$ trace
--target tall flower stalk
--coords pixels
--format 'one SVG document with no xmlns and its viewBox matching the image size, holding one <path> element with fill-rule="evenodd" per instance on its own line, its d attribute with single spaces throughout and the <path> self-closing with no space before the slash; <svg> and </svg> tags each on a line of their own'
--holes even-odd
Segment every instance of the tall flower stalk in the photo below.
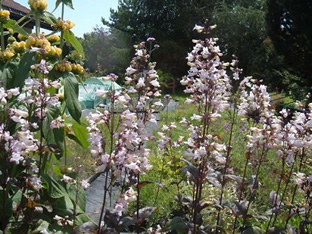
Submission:
<svg viewBox="0 0 312 234">
<path fill-rule="evenodd" d="M 186 104 L 195 104 L 198 109 L 198 114 L 194 114 L 189 120 L 184 119 L 182 122 L 188 125 L 192 132 L 185 143 L 187 147 L 184 160 L 188 166 L 183 170 L 193 184 L 193 195 L 191 221 L 192 223 L 190 227 L 191 232 L 195 233 L 200 230 L 202 216 L 201 212 L 205 206 L 202 204 L 204 184 L 208 181 L 221 189 L 221 184 L 217 179 L 221 173 L 216 168 L 221 167 L 225 168 L 227 162 L 226 151 L 229 154 L 226 146 L 217 135 L 214 135 L 210 128 L 211 124 L 217 119 L 221 117 L 221 112 L 230 107 L 229 101 L 231 93 L 231 88 L 230 79 L 226 72 L 226 68 L 230 65 L 220 60 L 222 54 L 219 48 L 216 44 L 217 38 L 211 39 L 206 38 L 205 40 L 193 40 L 195 45 L 187 58 L 190 69 L 187 76 L 182 79 L 181 84 L 186 86 L 185 92 L 191 94 L 190 98 L 186 99 Z M 206 26 L 200 26 L 196 25 L 194 29 L 207 35 L 215 26 L 208 26 L 206 21 Z"/>
<path fill-rule="evenodd" d="M 121 216 L 128 206 L 128 201 L 125 194 L 130 193 L 131 185 L 135 185 L 136 189 L 136 206 L 137 232 L 139 232 L 141 219 L 140 210 L 140 195 L 141 183 L 140 176 L 152 167 L 148 162 L 149 150 L 144 146 L 149 138 L 146 129 L 146 124 L 151 121 L 156 121 L 153 112 L 157 106 L 162 105 L 160 101 L 154 98 L 160 96 L 158 89 L 159 86 L 157 73 L 154 68 L 156 64 L 149 61 L 152 50 L 146 49 L 144 41 L 136 46 L 136 54 L 126 72 L 126 79 L 130 87 L 128 90 L 118 91 L 99 91 L 95 94 L 104 98 L 110 97 L 111 101 L 111 108 L 102 112 L 91 113 L 88 117 L 88 121 L 90 125 L 89 132 L 90 149 L 93 156 L 99 159 L 99 170 L 105 172 L 104 196 L 101 214 L 98 227 L 99 232 L 102 228 L 100 223 L 105 215 L 114 214 Z M 121 198 L 117 201 L 113 210 L 109 211 L 105 208 L 105 203 L 109 187 L 113 186 L 113 182 L 119 179 L 123 181 L 130 181 L 126 184 L 127 189 L 125 193 L 121 194 Z M 109 132 L 109 141 L 103 135 L 101 125 L 105 125 Z M 111 75 L 107 78 L 113 82 L 117 80 L 117 76 Z M 152 44 L 155 39 L 149 38 L 146 42 Z M 107 152 L 107 141 L 111 143 Z M 133 178 L 136 178 L 136 183 L 132 184 Z M 115 125 L 116 117 L 118 122 L 117 126 Z M 122 174 L 127 178 L 120 178 Z M 115 115 L 119 111 L 121 112 Z"/>
</svg>

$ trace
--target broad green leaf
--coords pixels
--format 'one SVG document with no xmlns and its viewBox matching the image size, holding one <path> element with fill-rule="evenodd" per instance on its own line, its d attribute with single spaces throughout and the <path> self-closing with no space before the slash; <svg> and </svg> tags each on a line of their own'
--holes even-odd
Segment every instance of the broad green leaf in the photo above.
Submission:
<svg viewBox="0 0 312 234">
<path fill-rule="evenodd" d="M 64 196 L 58 199 L 52 204 L 55 212 L 59 215 L 65 217 L 63 216 L 70 215 L 68 216 L 72 215 L 74 207 L 72 200 L 69 197 L 67 193 Z"/>
<path fill-rule="evenodd" d="M 55 144 L 59 147 L 57 148 L 61 149 L 62 154 L 59 156 L 62 156 L 64 151 L 64 138 L 65 140 L 64 132 L 64 128 L 54 128 L 53 131 L 54 138 Z"/>
<path fill-rule="evenodd" d="M 55 174 L 56 175 L 60 177 L 62 177 L 63 173 L 62 175 L 61 168 L 57 165 L 53 165 L 53 171 Z"/>
<path fill-rule="evenodd" d="M 86 193 L 84 189 L 80 186 L 78 187 L 78 191 L 76 185 L 72 186 L 68 186 L 67 191 L 69 196 L 72 201 L 72 202 L 76 204 L 76 209 L 78 213 L 85 213 L 86 201 Z M 75 178 L 74 176 L 69 175 L 70 177 Z"/>
<path fill-rule="evenodd" d="M 55 149 L 56 150 L 55 155 L 59 160 L 62 155 L 63 155 L 64 149 L 64 137 L 65 139 L 64 132 L 64 128 L 59 128 L 51 129 L 50 126 L 51 121 L 61 115 L 61 111 L 56 107 L 52 106 L 48 106 L 47 111 L 46 113 L 47 117 L 44 121 L 43 126 L 43 133 L 45 138 L 48 143 L 48 145 Z"/>
<path fill-rule="evenodd" d="M 21 190 L 17 190 L 17 191 L 12 197 L 12 201 L 13 201 L 17 204 L 19 204 L 21 202 L 22 196 L 23 195 Z"/>
<path fill-rule="evenodd" d="M 84 51 L 82 46 L 78 39 L 75 37 L 74 33 L 69 30 L 67 31 L 65 31 L 63 35 L 64 35 L 64 39 L 72 45 L 75 49 L 76 50 L 84 57 L 85 55 L 84 56 Z"/>
<path fill-rule="evenodd" d="M 82 225 L 82 224 L 90 222 L 91 225 L 93 223 L 91 222 L 92 220 L 88 215 L 84 213 L 85 214 L 78 215 L 76 218 L 76 225 Z M 94 227 L 94 224 L 91 226 Z M 81 231 L 80 233 L 82 233 Z M 94 232 L 94 229 L 93 230 Z"/>
<path fill-rule="evenodd" d="M 42 233 L 43 230 L 47 230 L 49 226 L 49 223 L 47 221 L 39 219 L 41 220 L 37 221 L 36 226 L 37 228 L 36 229 L 31 231 L 31 233 Z"/>
<path fill-rule="evenodd" d="M 179 234 L 183 234 L 188 232 L 187 229 L 187 225 L 184 219 L 180 217 L 174 217 L 170 222 L 162 231 L 175 231 Z"/>
<path fill-rule="evenodd" d="M 5 209 L 5 219 L 4 217 L 6 224 L 12 215 L 13 213 L 12 203 L 12 199 L 9 198 L 7 191 L 6 189 L 6 192 L 4 192 L 1 188 L 0 193 L 0 211 L 1 209 L 0 216 L 1 221 L 3 218 L 4 212 L 3 212 Z M 4 204 L 3 204 L 3 200 L 2 200 L 5 196 L 5 204 Z M 4 193 L 6 194 L 4 196 L 3 193 Z M 3 208 L 3 205 L 5 206 Z"/>
<path fill-rule="evenodd" d="M 27 78 L 31 69 L 31 66 L 37 63 L 37 57 L 36 53 L 30 52 L 28 52 L 24 54 L 19 64 L 17 69 L 15 78 L 14 83 L 15 87 L 22 87 L 24 84 L 25 79 Z"/>
<path fill-rule="evenodd" d="M 72 140 L 82 147 L 83 147 L 83 146 L 80 141 L 75 135 L 67 133 L 69 134 L 65 135 L 70 139 Z"/>
<path fill-rule="evenodd" d="M 14 87 L 13 83 L 17 68 L 18 64 L 18 63 L 14 61 L 11 61 L 5 65 L 0 73 L 0 78 L 4 85 L 7 89 L 14 88 Z"/>
<path fill-rule="evenodd" d="M 49 24 L 51 24 L 51 25 L 56 23 L 57 21 L 56 17 L 51 13 L 46 11 L 43 16 L 42 19 Z"/>
<path fill-rule="evenodd" d="M 17 24 L 16 25 L 16 21 L 11 19 L 9 20 L 3 25 L 5 29 L 6 28 L 10 28 L 14 31 L 19 33 L 27 37 L 30 35 L 21 27 Z"/>
<path fill-rule="evenodd" d="M 47 183 L 49 187 L 48 188 L 49 196 L 56 199 L 61 198 L 68 195 L 64 187 L 59 183 L 52 177 L 46 174 L 42 175 L 42 176 L 45 180 Z"/>
<path fill-rule="evenodd" d="M 63 3 L 69 7 L 73 9 L 74 9 L 73 6 L 72 0 L 57 0 L 55 5 L 55 9 L 52 11 L 55 11 L 61 3 Z"/>
<path fill-rule="evenodd" d="M 81 125 L 77 123 L 74 123 L 72 126 L 72 130 L 74 131 L 75 135 L 75 136 L 79 141 L 81 143 L 82 147 L 86 149 L 88 148 L 90 144 L 88 140 L 88 132 L 85 126 Z"/>
<path fill-rule="evenodd" d="M 80 122 L 81 112 L 81 108 L 80 104 L 78 100 L 79 84 L 74 74 L 70 72 L 68 73 L 64 73 L 64 94 L 65 98 L 66 106 L 69 112 L 73 119 L 75 119 L 79 124 Z"/>
</svg>

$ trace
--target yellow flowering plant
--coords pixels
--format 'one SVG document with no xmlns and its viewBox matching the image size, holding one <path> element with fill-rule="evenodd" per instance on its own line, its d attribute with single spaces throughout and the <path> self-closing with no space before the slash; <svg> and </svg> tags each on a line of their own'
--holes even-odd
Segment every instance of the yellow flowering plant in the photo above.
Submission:
<svg viewBox="0 0 312 234">
<path fill-rule="evenodd" d="M 80 202 L 75 194 L 83 194 L 83 188 L 79 180 L 79 168 L 68 170 L 66 140 L 73 139 L 84 148 L 88 146 L 86 140 L 75 134 L 83 128 L 80 124 L 81 109 L 78 99 L 78 88 L 80 77 L 83 72 L 82 60 L 84 56 L 82 47 L 71 30 L 74 24 L 68 20 L 64 20 L 64 6 L 72 7 L 72 0 L 56 0 L 56 7 L 62 6 L 62 15 L 59 20 L 51 13 L 47 12 L 48 0 L 28 0 L 30 10 L 29 14 L 16 21 L 10 18 L 10 12 L 2 9 L 2 0 L 0 0 L 0 35 L 1 39 L 0 60 L 0 211 L 0 233 L 39 233 L 54 232 L 71 233 L 75 227 L 90 220 Z M 61 31 L 54 30 L 48 35 L 40 31 L 42 21 L 52 26 L 61 21 Z M 63 49 L 65 43 L 73 48 L 79 60 L 73 60 L 70 55 L 64 54 Z M 24 31 L 22 22 L 29 22 L 29 20 L 35 23 L 35 30 L 31 33 Z M 70 127 L 65 121 L 66 114 L 71 116 L 77 123 Z M 9 35 L 6 42 L 5 35 Z"/>
</svg>

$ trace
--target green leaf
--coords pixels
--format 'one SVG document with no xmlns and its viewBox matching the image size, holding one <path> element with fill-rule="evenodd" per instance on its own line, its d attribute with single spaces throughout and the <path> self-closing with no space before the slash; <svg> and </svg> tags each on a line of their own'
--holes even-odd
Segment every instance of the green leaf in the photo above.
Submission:
<svg viewBox="0 0 312 234">
<path fill-rule="evenodd" d="M 84 51 L 82 46 L 78 39 L 77 39 L 72 31 L 68 30 L 69 31 L 65 31 L 63 35 L 65 40 L 71 44 L 75 49 L 76 50 L 84 57 L 85 55 L 84 56 Z"/>
<path fill-rule="evenodd" d="M 39 219 L 41 220 L 37 221 L 36 226 L 37 228 L 36 229 L 31 231 L 31 233 L 40 233 L 44 230 L 47 230 L 49 226 L 49 223 L 47 221 Z"/>
<path fill-rule="evenodd" d="M 45 138 L 48 143 L 48 145 L 52 147 L 52 145 L 55 153 L 57 153 L 55 155 L 59 160 L 62 155 L 63 155 L 64 149 L 64 138 L 65 140 L 64 132 L 64 128 L 55 129 L 51 129 L 50 126 L 51 121 L 61 115 L 61 111 L 57 107 L 53 106 L 48 106 L 47 111 L 46 113 L 47 117 L 44 121 L 43 126 L 43 133 Z"/>
<path fill-rule="evenodd" d="M 48 188 L 48 192 L 50 197 L 56 199 L 61 198 L 68 195 L 64 187 L 59 183 L 52 177 L 46 174 L 42 175 L 42 176 L 45 180 L 49 187 Z"/>
<path fill-rule="evenodd" d="M 84 213 L 85 214 L 78 215 L 76 218 L 76 225 L 81 225 L 85 223 L 90 222 L 92 224 L 91 220 L 92 222 L 92 220 L 88 215 Z"/>
<path fill-rule="evenodd" d="M 175 231 L 180 234 L 188 233 L 187 232 L 187 225 L 183 218 L 179 217 L 174 217 L 170 222 L 163 230 L 164 231 Z"/>
<path fill-rule="evenodd" d="M 49 24 L 51 24 L 51 25 L 56 23 L 57 21 L 56 17 L 51 13 L 46 11 L 43 16 L 42 19 Z"/>
<path fill-rule="evenodd" d="M 16 203 L 17 204 L 19 204 L 21 202 L 22 196 L 23 195 L 21 190 L 17 190 L 17 191 L 12 197 L 12 201 Z"/>
<path fill-rule="evenodd" d="M 37 63 L 37 57 L 36 53 L 28 52 L 24 54 L 19 64 L 17 69 L 15 78 L 14 83 L 15 87 L 22 87 L 24 84 L 25 79 L 28 77 L 31 66 Z"/>
<path fill-rule="evenodd" d="M 64 196 L 58 199 L 52 204 L 54 208 L 54 212 L 61 216 L 71 216 L 73 213 L 74 206 L 72 201 L 69 197 L 68 194 L 65 194 Z"/>
<path fill-rule="evenodd" d="M 55 11 L 58 7 L 60 4 L 61 3 L 63 3 L 72 9 L 74 9 L 73 6 L 72 0 L 57 0 L 56 2 L 55 9 L 52 11 Z"/>
<path fill-rule="evenodd" d="M 67 133 L 66 137 L 67 135 L 67 137 L 75 142 L 82 147 L 83 147 L 83 146 L 80 141 L 75 135 Z"/>
<path fill-rule="evenodd" d="M 17 24 L 16 25 L 16 21 L 11 19 L 9 20 L 3 25 L 5 29 L 6 28 L 10 28 L 14 31 L 19 33 L 27 37 L 30 35 L 21 27 Z"/>
<path fill-rule="evenodd" d="M 18 65 L 19 64 L 15 61 L 11 61 L 5 65 L 0 73 L 0 79 L 4 82 L 4 86 L 8 89 L 13 88 L 15 87 L 13 83 L 14 83 L 14 77 L 16 77 L 16 72 Z"/>
<path fill-rule="evenodd" d="M 62 175 L 61 168 L 59 166 L 55 165 L 53 165 L 53 171 L 55 174 L 56 175 L 60 177 L 62 177 L 63 173 Z"/>
<path fill-rule="evenodd" d="M 5 191 L 1 190 L 3 189 L 1 187 L 0 194 L 0 211 L 1 209 L 0 216 L 0 220 L 4 219 L 3 218 L 4 212 L 3 212 L 5 209 L 5 223 L 8 223 L 8 221 L 12 215 L 13 213 L 12 203 L 12 199 L 9 198 L 7 190 Z M 3 203 L 3 199 L 5 196 L 5 204 L 4 204 Z M 2 194 L 5 193 L 5 195 Z M 3 204 L 4 206 L 3 208 Z"/>
<path fill-rule="evenodd" d="M 75 119 L 79 124 L 80 122 L 81 112 L 81 108 L 80 104 L 78 100 L 79 84 L 74 74 L 70 72 L 68 73 L 64 73 L 64 94 L 65 98 L 66 106 L 69 112 L 73 119 Z"/>
<path fill-rule="evenodd" d="M 74 123 L 72 126 L 72 128 L 73 132 L 74 130 L 75 136 L 79 141 L 83 148 L 88 149 L 88 148 L 90 144 L 88 140 L 88 132 L 85 126 L 81 125 L 77 123 Z"/>
</svg>

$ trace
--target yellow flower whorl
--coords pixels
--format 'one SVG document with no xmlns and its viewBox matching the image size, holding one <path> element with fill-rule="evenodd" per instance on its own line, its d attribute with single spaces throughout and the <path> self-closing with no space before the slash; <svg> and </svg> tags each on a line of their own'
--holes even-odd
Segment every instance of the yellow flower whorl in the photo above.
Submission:
<svg viewBox="0 0 312 234">
<path fill-rule="evenodd" d="M 47 0 L 29 0 L 28 3 L 31 9 L 32 10 L 38 12 L 42 12 L 46 11 L 48 4 Z"/>
<path fill-rule="evenodd" d="M 10 18 L 10 12 L 6 10 L 0 10 L 0 22 L 2 23 L 6 23 Z"/>
<path fill-rule="evenodd" d="M 59 31 L 67 31 L 74 27 L 75 25 L 72 21 L 68 20 L 61 20 L 61 18 L 58 18 L 57 23 L 52 25 L 52 28 L 54 28 L 54 30 Z"/>
<path fill-rule="evenodd" d="M 54 34 L 55 35 L 52 35 L 48 37 L 47 36 L 47 40 L 51 43 L 54 43 L 60 41 L 60 37 L 59 36 Z"/>
<path fill-rule="evenodd" d="M 15 52 L 15 53 L 19 53 L 21 54 L 25 52 L 26 50 L 26 43 L 25 41 L 19 42 L 15 41 L 12 43 L 12 47 Z"/>
<path fill-rule="evenodd" d="M 71 72 L 72 70 L 72 64 L 68 61 L 63 61 L 55 65 L 55 70 L 61 72 Z"/>
<path fill-rule="evenodd" d="M 10 49 L 3 50 L 5 51 L 0 51 L 0 60 L 4 62 L 5 62 L 12 58 L 15 54 L 13 50 L 9 48 Z"/>
<path fill-rule="evenodd" d="M 72 64 L 72 72 L 79 75 L 79 74 L 83 74 L 84 70 L 84 68 L 79 64 Z"/>
</svg>

